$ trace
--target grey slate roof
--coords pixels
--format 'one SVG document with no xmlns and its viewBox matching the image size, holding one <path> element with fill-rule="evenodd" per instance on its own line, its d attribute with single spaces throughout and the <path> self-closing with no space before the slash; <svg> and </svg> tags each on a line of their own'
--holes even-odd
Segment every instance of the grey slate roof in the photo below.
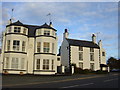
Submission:
<svg viewBox="0 0 120 90">
<path fill-rule="evenodd" d="M 88 47 L 95 48 L 99 48 L 97 49 L 101 48 L 96 44 L 91 41 L 78 40 L 74 39 L 66 39 L 70 45 L 77 46 Z"/>
<path fill-rule="evenodd" d="M 57 30 L 53 28 L 46 24 L 46 23 L 40 26 L 34 25 L 29 25 L 21 23 L 19 20 L 17 22 L 11 23 L 11 24 L 6 26 L 6 27 L 14 25 L 15 26 L 23 26 L 27 28 L 28 28 L 28 36 L 30 37 L 34 37 L 36 32 L 36 29 L 43 28 L 51 29 L 55 31 L 57 31 Z"/>
</svg>

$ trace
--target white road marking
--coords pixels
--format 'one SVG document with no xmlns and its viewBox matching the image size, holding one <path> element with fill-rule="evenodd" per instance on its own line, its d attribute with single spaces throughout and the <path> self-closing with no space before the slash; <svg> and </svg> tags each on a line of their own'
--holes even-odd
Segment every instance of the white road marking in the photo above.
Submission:
<svg viewBox="0 0 120 90">
<path fill-rule="evenodd" d="M 110 82 L 108 81 L 118 80 L 118 78 L 113 79 L 106 80 L 103 82 Z"/>
<path fill-rule="evenodd" d="M 80 86 L 84 86 L 93 84 L 95 83 L 90 83 L 86 84 L 76 85 L 71 86 L 63 87 L 60 88 L 70 88 Z"/>
</svg>

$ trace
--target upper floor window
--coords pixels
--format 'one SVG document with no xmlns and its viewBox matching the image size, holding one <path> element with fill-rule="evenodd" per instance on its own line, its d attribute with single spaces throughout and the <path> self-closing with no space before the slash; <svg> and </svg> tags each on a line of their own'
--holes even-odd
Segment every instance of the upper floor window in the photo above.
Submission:
<svg viewBox="0 0 120 90">
<path fill-rule="evenodd" d="M 40 52 L 40 47 L 41 43 L 39 42 L 37 42 L 37 52 Z"/>
<path fill-rule="evenodd" d="M 54 53 L 54 43 L 52 43 L 52 53 Z"/>
<path fill-rule="evenodd" d="M 7 40 L 7 49 L 9 52 L 10 48 L 10 40 Z"/>
<path fill-rule="evenodd" d="M 90 61 L 94 61 L 94 53 L 90 53 Z"/>
<path fill-rule="evenodd" d="M 79 60 L 83 60 L 83 53 L 81 52 L 79 52 Z"/>
<path fill-rule="evenodd" d="M 16 40 L 14 40 L 13 43 L 13 50 L 18 51 L 19 51 L 20 43 L 20 41 Z"/>
<path fill-rule="evenodd" d="M 79 51 L 83 51 L 83 47 L 79 46 Z"/>
<path fill-rule="evenodd" d="M 27 28 L 24 28 L 23 30 L 23 34 L 26 34 L 27 30 Z"/>
<path fill-rule="evenodd" d="M 102 56 L 105 56 L 105 52 L 102 52 Z"/>
<path fill-rule="evenodd" d="M 57 61 L 60 61 L 60 58 L 58 56 Z"/>
<path fill-rule="evenodd" d="M 90 48 L 90 52 L 94 52 L 94 48 Z"/>
<path fill-rule="evenodd" d="M 25 51 L 25 47 L 26 43 L 24 40 L 22 43 L 22 51 Z"/>
<path fill-rule="evenodd" d="M 11 27 L 8 27 L 8 33 L 10 33 L 12 29 Z"/>
<path fill-rule="evenodd" d="M 38 29 L 38 35 L 41 35 L 41 31 L 42 30 Z"/>
<path fill-rule="evenodd" d="M 44 30 L 44 35 L 49 36 L 50 35 L 50 31 L 46 30 Z"/>
<path fill-rule="evenodd" d="M 14 27 L 14 32 L 16 33 L 20 33 L 21 27 Z"/>
<path fill-rule="evenodd" d="M 44 52 L 47 52 L 48 53 L 50 49 L 50 43 L 46 42 L 44 42 L 43 48 Z"/>
<path fill-rule="evenodd" d="M 55 33 L 54 32 L 53 30 L 52 33 L 53 37 Z"/>
</svg>

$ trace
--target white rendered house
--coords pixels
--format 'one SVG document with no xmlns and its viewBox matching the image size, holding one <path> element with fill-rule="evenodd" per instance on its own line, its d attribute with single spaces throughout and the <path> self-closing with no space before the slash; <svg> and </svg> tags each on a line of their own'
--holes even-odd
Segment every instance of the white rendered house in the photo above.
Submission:
<svg viewBox="0 0 120 90">
<path fill-rule="evenodd" d="M 71 39 L 68 38 L 69 33 L 68 32 L 66 28 L 65 31 L 63 35 L 63 41 L 61 47 L 60 54 L 61 52 L 61 64 L 66 67 L 67 70 L 71 70 L 71 68 L 72 64 L 76 64 L 76 67 L 84 69 L 90 69 L 94 71 L 99 70 L 100 70 L 100 66 L 101 64 L 106 65 L 106 55 L 105 51 L 102 47 L 102 44 L 101 39 L 97 45 L 96 41 L 96 37 L 93 33 L 92 37 L 92 41 L 81 40 Z"/>
<path fill-rule="evenodd" d="M 10 21 L 9 25 L 6 26 L 6 29 L 4 33 L 3 39 L 2 52 L 1 59 L 3 63 L 2 67 L 3 73 L 16 74 L 21 74 L 19 73 L 26 74 L 44 74 L 48 75 L 49 74 L 53 74 L 57 73 L 57 39 L 56 32 L 57 30 L 53 28 L 52 23 L 51 21 L 49 25 L 46 24 L 46 23 L 40 26 L 34 25 L 29 25 L 21 23 L 18 19 L 18 21 L 13 23 Z"/>
</svg>

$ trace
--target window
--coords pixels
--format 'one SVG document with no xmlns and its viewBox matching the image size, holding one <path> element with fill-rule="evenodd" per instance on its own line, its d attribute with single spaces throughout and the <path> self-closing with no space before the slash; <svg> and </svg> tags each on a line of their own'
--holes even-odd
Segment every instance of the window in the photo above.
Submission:
<svg viewBox="0 0 120 90">
<path fill-rule="evenodd" d="M 18 69 L 18 58 L 13 58 L 15 57 L 12 58 L 11 67 L 13 69 Z"/>
<path fill-rule="evenodd" d="M 94 70 L 94 63 L 90 63 L 90 69 L 93 70 Z"/>
<path fill-rule="evenodd" d="M 11 27 L 8 27 L 8 33 L 10 33 L 12 29 Z"/>
<path fill-rule="evenodd" d="M 23 30 L 23 34 L 26 34 L 27 30 L 27 28 L 24 28 Z"/>
<path fill-rule="evenodd" d="M 10 40 L 7 40 L 7 49 L 9 52 L 10 48 Z"/>
<path fill-rule="evenodd" d="M 57 58 L 57 61 L 60 61 L 60 58 Z"/>
<path fill-rule="evenodd" d="M 83 60 L 83 53 L 81 52 L 79 52 L 79 60 Z"/>
<path fill-rule="evenodd" d="M 54 43 L 52 43 L 52 53 L 54 53 Z"/>
<path fill-rule="evenodd" d="M 21 60 L 21 69 L 24 69 L 24 64 L 25 66 L 24 62 L 25 64 L 25 59 L 23 57 Z"/>
<path fill-rule="evenodd" d="M 16 33 L 20 33 L 21 27 L 14 27 L 14 32 Z"/>
<path fill-rule="evenodd" d="M 79 62 L 79 68 L 83 69 L 83 63 L 81 62 Z"/>
<path fill-rule="evenodd" d="M 25 44 L 26 44 L 24 40 L 22 43 L 22 51 L 25 51 Z"/>
<path fill-rule="evenodd" d="M 79 51 L 83 51 L 83 47 L 79 46 Z"/>
<path fill-rule="evenodd" d="M 38 29 L 38 35 L 41 35 L 41 31 L 42 30 Z"/>
<path fill-rule="evenodd" d="M 94 61 L 94 53 L 90 53 L 90 61 Z"/>
<path fill-rule="evenodd" d="M 54 36 L 54 31 L 52 31 L 52 35 Z"/>
<path fill-rule="evenodd" d="M 42 43 L 38 42 L 37 43 L 37 52 L 40 52 L 40 44 Z"/>
<path fill-rule="evenodd" d="M 49 59 L 43 59 L 43 70 L 49 70 Z"/>
<path fill-rule="evenodd" d="M 52 70 L 54 70 L 54 60 L 52 60 Z"/>
<path fill-rule="evenodd" d="M 90 48 L 90 52 L 94 52 L 94 48 Z"/>
<path fill-rule="evenodd" d="M 40 59 L 37 59 L 36 64 L 36 69 L 40 69 Z"/>
<path fill-rule="evenodd" d="M 48 42 L 44 42 L 44 46 L 42 47 L 45 49 L 43 49 L 45 53 L 48 53 L 50 49 L 50 46 Z"/>
<path fill-rule="evenodd" d="M 102 56 L 105 56 L 105 52 L 102 52 Z"/>
<path fill-rule="evenodd" d="M 46 30 L 44 31 L 44 35 L 49 36 L 50 35 L 50 31 Z"/>
<path fill-rule="evenodd" d="M 7 68 L 9 68 L 9 57 L 6 57 L 5 66 Z"/>
<path fill-rule="evenodd" d="M 19 51 L 20 41 L 14 40 L 13 43 L 13 50 L 18 51 Z"/>
</svg>

